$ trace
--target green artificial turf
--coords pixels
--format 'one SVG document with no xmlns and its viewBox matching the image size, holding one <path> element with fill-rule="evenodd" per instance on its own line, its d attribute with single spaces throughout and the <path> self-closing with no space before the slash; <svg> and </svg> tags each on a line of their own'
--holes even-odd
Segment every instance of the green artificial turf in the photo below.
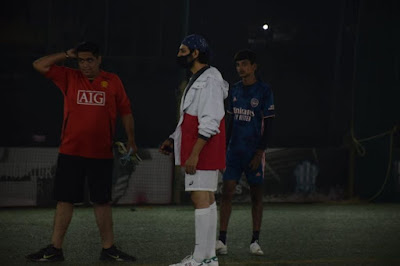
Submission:
<svg viewBox="0 0 400 266">
<path fill-rule="evenodd" d="M 259 241 L 266 255 L 261 257 L 249 255 L 249 246 L 252 232 L 251 223 L 251 206 L 247 204 L 234 204 L 227 237 L 228 255 L 219 255 L 220 265 L 400 265 L 400 204 L 331 204 L 327 203 L 307 204 L 267 203 L 264 208 L 264 218 Z M 194 212 L 192 206 L 149 206 L 135 207 L 133 211 L 131 206 L 119 206 L 113 208 L 114 228 L 116 243 L 123 251 L 134 255 L 139 259 L 134 263 L 121 263 L 125 265 L 168 265 L 179 261 L 192 252 L 194 245 Z M 0 213 L 0 265 L 37 265 L 37 263 L 26 262 L 24 255 L 34 252 L 50 243 L 54 210 L 50 208 L 1 208 Z M 101 247 L 92 207 L 76 207 L 63 247 L 66 261 L 50 265 L 115 265 L 115 263 L 103 263 L 98 260 Z"/>
</svg>

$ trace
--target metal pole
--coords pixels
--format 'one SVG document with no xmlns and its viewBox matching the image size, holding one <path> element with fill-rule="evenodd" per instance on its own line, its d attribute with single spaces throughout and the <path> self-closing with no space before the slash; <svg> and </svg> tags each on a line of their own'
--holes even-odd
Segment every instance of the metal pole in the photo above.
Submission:
<svg viewBox="0 0 400 266">
<path fill-rule="evenodd" d="M 363 0 L 360 0 L 359 5 L 357 17 L 357 25 L 355 35 L 354 49 L 353 64 L 353 75 L 351 97 L 352 97 L 351 102 L 351 123 L 350 128 L 351 140 L 349 157 L 349 173 L 348 192 L 348 196 L 350 200 L 354 197 L 355 175 L 355 159 L 356 155 L 354 139 L 355 138 L 355 96 L 357 69 L 358 50 L 360 34 L 361 15 L 363 8 Z"/>
</svg>

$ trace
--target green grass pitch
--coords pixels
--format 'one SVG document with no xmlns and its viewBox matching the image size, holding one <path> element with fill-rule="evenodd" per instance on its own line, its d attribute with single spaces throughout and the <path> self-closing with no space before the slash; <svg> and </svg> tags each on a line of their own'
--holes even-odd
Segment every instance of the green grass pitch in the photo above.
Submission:
<svg viewBox="0 0 400 266">
<path fill-rule="evenodd" d="M 247 204 L 234 204 L 228 231 L 228 255 L 219 256 L 220 265 L 395 265 L 400 265 L 400 204 L 349 204 L 329 203 L 308 204 L 266 203 L 264 207 L 264 215 L 260 243 L 265 253 L 262 257 L 249 255 L 249 244 L 251 236 L 251 206 Z M 177 262 L 192 252 L 194 244 L 194 213 L 191 205 L 183 206 L 136 206 L 133 212 L 131 206 L 119 206 L 113 208 L 114 228 L 116 243 L 123 251 L 137 256 L 138 260 L 130 265 L 167 265 Z M 54 208 L 1 208 L 0 213 L 0 265 L 37 265 L 37 263 L 27 262 L 24 257 L 28 253 L 34 252 L 48 244 L 50 240 L 54 213 Z M 70 227 L 65 238 L 63 249 L 66 260 L 60 263 L 50 263 L 54 265 L 112 265 L 98 261 L 101 247 L 92 207 L 82 206 L 75 209 Z"/>
</svg>

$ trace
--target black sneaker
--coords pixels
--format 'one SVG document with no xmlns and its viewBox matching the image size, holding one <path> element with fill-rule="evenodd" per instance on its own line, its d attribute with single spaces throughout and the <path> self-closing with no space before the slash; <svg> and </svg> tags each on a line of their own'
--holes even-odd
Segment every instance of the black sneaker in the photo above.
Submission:
<svg viewBox="0 0 400 266">
<path fill-rule="evenodd" d="M 118 249 L 116 249 L 118 248 L 114 245 L 107 249 L 105 249 L 103 248 L 101 252 L 100 259 L 100 260 L 107 261 L 136 261 L 136 259 L 135 257 L 125 253 Z"/>
<path fill-rule="evenodd" d="M 26 258 L 32 261 L 39 262 L 47 262 L 64 261 L 64 257 L 63 254 L 62 249 L 57 249 L 52 245 L 48 245 L 48 246 L 35 253 L 30 254 L 26 256 Z"/>
</svg>

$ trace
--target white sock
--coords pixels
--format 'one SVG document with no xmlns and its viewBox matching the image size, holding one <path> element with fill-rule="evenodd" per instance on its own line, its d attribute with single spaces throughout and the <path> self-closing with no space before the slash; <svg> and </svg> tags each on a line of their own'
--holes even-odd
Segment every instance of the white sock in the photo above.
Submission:
<svg viewBox="0 0 400 266">
<path fill-rule="evenodd" d="M 194 260 L 198 262 L 202 262 L 206 257 L 207 243 L 207 239 L 210 222 L 210 208 L 208 207 L 209 208 L 197 209 L 195 211 L 195 247 L 193 255 Z"/>
<path fill-rule="evenodd" d="M 210 205 L 209 210 L 210 208 L 210 221 L 208 233 L 207 238 L 207 243 L 206 258 L 208 259 L 216 256 L 215 245 L 216 245 L 216 241 L 217 221 L 217 206 L 215 201 L 214 203 Z"/>
</svg>

